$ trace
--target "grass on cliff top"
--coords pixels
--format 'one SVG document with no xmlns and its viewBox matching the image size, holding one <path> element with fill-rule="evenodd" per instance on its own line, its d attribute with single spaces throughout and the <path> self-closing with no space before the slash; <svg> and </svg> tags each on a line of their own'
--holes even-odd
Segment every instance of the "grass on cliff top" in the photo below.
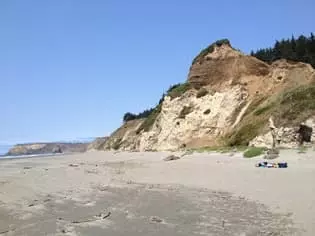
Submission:
<svg viewBox="0 0 315 236">
<path fill-rule="evenodd" d="M 204 57 L 208 54 L 213 52 L 214 51 L 214 47 L 216 46 L 220 46 L 224 44 L 226 44 L 230 46 L 231 46 L 230 41 L 227 39 L 223 39 L 219 40 L 213 43 L 206 48 L 201 51 L 193 60 L 192 64 L 194 64 L 200 59 Z"/>
</svg>

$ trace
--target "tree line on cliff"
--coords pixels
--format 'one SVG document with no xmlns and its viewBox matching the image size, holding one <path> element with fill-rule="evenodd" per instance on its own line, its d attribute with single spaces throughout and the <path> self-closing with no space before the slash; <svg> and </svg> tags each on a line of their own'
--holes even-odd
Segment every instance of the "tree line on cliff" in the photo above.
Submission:
<svg viewBox="0 0 315 236">
<path fill-rule="evenodd" d="M 311 64 L 315 69 L 315 37 L 312 32 L 309 37 L 302 35 L 297 38 L 293 36 L 289 39 L 283 39 L 279 41 L 276 41 L 273 47 L 266 48 L 260 49 L 256 51 L 251 51 L 251 55 L 259 59 L 268 63 L 271 63 L 279 59 L 285 59 L 293 61 L 298 61 L 307 63 Z"/>
</svg>

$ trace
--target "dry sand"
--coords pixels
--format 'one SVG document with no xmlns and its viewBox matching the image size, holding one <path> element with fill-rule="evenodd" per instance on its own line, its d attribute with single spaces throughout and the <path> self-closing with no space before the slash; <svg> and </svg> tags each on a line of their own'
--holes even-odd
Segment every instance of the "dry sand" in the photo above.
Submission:
<svg viewBox="0 0 315 236">
<path fill-rule="evenodd" d="M 108 235 L 112 236 L 125 235 L 141 236 L 166 235 L 315 235 L 315 152 L 311 151 L 305 154 L 298 154 L 296 150 L 281 150 L 281 157 L 274 161 L 288 161 L 288 169 L 276 169 L 256 168 L 255 164 L 262 158 L 244 159 L 240 153 L 233 154 L 204 153 L 187 155 L 178 160 L 166 162 L 162 160 L 170 153 L 129 153 L 95 152 L 62 156 L 5 160 L 0 160 L 0 235 Z"/>
</svg>

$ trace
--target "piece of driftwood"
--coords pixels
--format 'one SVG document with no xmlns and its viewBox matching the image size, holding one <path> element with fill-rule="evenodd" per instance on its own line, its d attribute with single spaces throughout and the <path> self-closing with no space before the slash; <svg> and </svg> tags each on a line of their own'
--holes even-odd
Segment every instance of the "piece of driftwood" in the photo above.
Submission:
<svg viewBox="0 0 315 236">
<path fill-rule="evenodd" d="M 273 117 L 270 117 L 269 120 L 269 127 L 271 132 L 272 138 L 272 149 L 275 149 L 276 147 L 276 128 L 274 124 Z"/>
<path fill-rule="evenodd" d="M 98 219 L 96 218 L 95 217 L 97 217 L 103 219 L 104 219 L 108 218 L 111 214 L 110 210 L 107 214 L 103 215 L 103 213 L 98 214 L 100 215 L 94 216 L 94 218 L 85 219 L 79 220 L 75 220 L 70 223 L 76 224 L 85 223 L 92 222 Z"/>
<path fill-rule="evenodd" d="M 165 161 L 171 161 L 180 159 L 180 157 L 173 155 L 171 155 L 163 159 Z"/>
<path fill-rule="evenodd" d="M 277 138 L 276 127 L 274 123 L 274 122 L 272 115 L 269 119 L 269 127 L 271 132 L 272 138 L 272 146 L 270 150 L 269 149 L 266 155 L 265 154 L 265 159 L 274 159 L 278 157 L 279 155 L 279 150 L 277 148 L 277 140 L 279 144 L 281 140 L 280 141 L 280 137 L 278 141 Z"/>
</svg>

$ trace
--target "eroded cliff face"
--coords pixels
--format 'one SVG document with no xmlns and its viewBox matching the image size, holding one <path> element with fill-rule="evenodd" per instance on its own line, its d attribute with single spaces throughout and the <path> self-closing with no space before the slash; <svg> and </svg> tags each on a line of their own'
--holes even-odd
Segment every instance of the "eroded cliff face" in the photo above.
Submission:
<svg viewBox="0 0 315 236">
<path fill-rule="evenodd" d="M 140 120 L 135 120 L 129 121 L 125 123 L 112 134 L 106 141 L 101 150 L 116 150 L 133 151 L 139 150 L 139 141 L 141 136 L 142 135 L 138 133 L 138 129 L 144 120 L 145 119 L 138 119 Z"/>
<path fill-rule="evenodd" d="M 209 85 L 218 89 L 224 89 L 228 88 L 232 85 L 239 84 L 243 84 L 247 82 L 252 78 L 256 79 L 258 77 L 267 76 L 270 72 L 270 67 L 265 63 L 253 57 L 244 55 L 240 52 L 235 50 L 228 45 L 223 44 L 223 45 L 219 47 L 215 46 L 213 52 L 207 54 L 203 57 L 198 60 L 191 66 L 188 77 L 188 82 L 192 83 L 197 88 L 201 86 Z"/>
<path fill-rule="evenodd" d="M 97 138 L 92 142 L 88 145 L 87 150 L 97 150 L 102 149 L 106 142 L 108 138 L 109 137 L 99 137 Z"/>
<path fill-rule="evenodd" d="M 145 120 L 134 120 L 126 123 L 112 134 L 102 149 L 131 150 L 139 151 L 156 150 L 175 150 L 183 148 L 229 144 L 229 145 L 248 144 L 252 140 L 251 144 L 256 144 L 262 146 L 259 140 L 268 140 L 262 136 L 268 136 L 267 119 L 274 114 L 280 118 L 286 115 L 280 113 L 285 112 L 288 107 L 283 97 L 286 92 L 293 88 L 314 83 L 315 75 L 313 68 L 307 64 L 295 62 L 288 62 L 284 60 L 277 61 L 269 65 L 253 57 L 245 55 L 234 49 L 228 44 L 223 44 L 219 46 L 215 44 L 210 52 L 199 55 L 194 61 L 190 69 L 187 81 L 191 88 L 180 96 L 172 99 L 169 95 L 165 97 L 158 114 L 155 118 L 153 123 L 148 131 L 139 129 Z M 283 136 L 286 143 L 292 142 L 292 128 L 300 118 L 295 117 L 293 122 L 287 122 L 286 118 L 279 123 L 283 133 L 289 134 Z M 309 110 L 308 116 L 312 114 L 314 110 Z M 200 96 L 201 88 L 204 93 Z M 267 145 L 268 141 L 261 141 Z"/>
<path fill-rule="evenodd" d="M 143 132 L 140 137 L 139 150 L 175 150 L 184 147 L 191 147 L 202 144 L 205 145 L 211 145 L 216 143 L 216 138 L 224 134 L 228 128 L 236 121 L 237 115 L 235 111 L 243 105 L 247 103 L 248 93 L 239 86 L 235 86 L 224 91 L 209 93 L 203 97 L 197 98 L 197 91 L 193 90 L 186 93 L 182 96 L 171 100 L 171 97 L 166 97 L 163 103 L 161 112 L 155 123 L 149 132 Z"/>
</svg>

